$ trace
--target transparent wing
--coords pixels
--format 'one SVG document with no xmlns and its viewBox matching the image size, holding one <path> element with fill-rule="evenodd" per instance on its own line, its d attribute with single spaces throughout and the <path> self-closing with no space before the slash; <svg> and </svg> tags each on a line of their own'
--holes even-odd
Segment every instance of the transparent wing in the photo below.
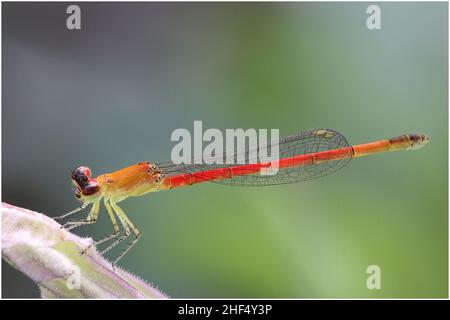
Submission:
<svg viewBox="0 0 450 320">
<path fill-rule="evenodd" d="M 250 163 L 250 154 L 259 154 L 260 151 L 267 152 L 265 149 L 275 146 L 275 144 L 268 144 L 262 147 L 254 146 L 249 146 L 244 152 L 238 153 L 231 153 L 227 152 L 223 154 L 214 156 L 214 159 L 222 159 L 223 164 L 194 164 L 195 159 L 191 159 L 191 164 L 186 164 L 176 165 L 170 162 L 161 163 L 157 164 L 161 171 L 170 177 L 178 174 L 195 173 L 196 177 L 202 178 L 202 174 L 206 180 L 216 183 L 228 185 L 251 186 L 262 186 L 284 184 L 305 181 L 318 178 L 332 173 L 344 167 L 352 159 L 352 153 L 351 148 L 344 136 L 337 132 L 331 129 L 313 129 L 294 134 L 281 139 L 278 143 L 279 153 L 279 159 L 285 159 L 287 163 L 293 158 L 297 156 L 329 151 L 332 150 L 341 149 L 338 159 L 305 165 L 288 166 L 279 170 L 275 175 L 261 175 L 259 171 L 255 173 L 253 167 L 244 165 Z M 212 179 L 211 177 L 216 173 L 227 168 L 234 168 L 240 173 L 230 178 Z"/>
</svg>

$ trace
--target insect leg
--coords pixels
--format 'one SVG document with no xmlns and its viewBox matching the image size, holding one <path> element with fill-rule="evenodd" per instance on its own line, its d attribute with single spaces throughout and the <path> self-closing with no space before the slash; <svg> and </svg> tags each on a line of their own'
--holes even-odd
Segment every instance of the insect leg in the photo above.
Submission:
<svg viewBox="0 0 450 320">
<path fill-rule="evenodd" d="M 87 251 L 92 245 L 95 246 L 99 245 L 107 241 L 115 238 L 120 234 L 120 230 L 118 225 L 113 211 L 107 199 L 105 197 L 104 200 L 104 204 L 107 210 L 109 216 L 113 225 L 114 231 L 114 233 L 94 242 L 94 243 L 84 250 L 83 249 L 82 254 L 86 253 Z"/>
<path fill-rule="evenodd" d="M 55 220 L 60 220 L 67 217 L 84 209 L 88 206 L 88 202 L 84 203 L 79 207 L 71 211 L 60 216 L 54 217 L 52 218 Z"/>
<path fill-rule="evenodd" d="M 114 260 L 113 265 L 117 264 L 120 259 L 135 245 L 140 238 L 141 234 L 134 224 L 129 219 L 124 212 L 115 202 L 111 201 L 111 205 L 114 210 L 118 216 L 122 221 L 122 218 L 125 222 L 131 229 L 135 235 L 135 239 L 131 242 L 125 250 L 121 252 L 119 256 Z"/>
<path fill-rule="evenodd" d="M 103 254 L 109 251 L 119 244 L 121 242 L 127 238 L 130 234 L 130 228 L 127 223 L 125 219 L 121 216 L 114 210 L 114 212 L 110 204 L 109 206 L 109 202 L 107 207 L 108 213 L 111 209 L 111 214 L 115 212 L 125 231 L 125 234 L 121 236 L 115 241 L 101 252 L 101 254 Z"/>
<path fill-rule="evenodd" d="M 85 220 L 77 221 L 70 221 L 65 223 L 62 227 L 66 229 L 67 230 L 71 230 L 75 228 L 83 225 L 92 224 L 96 222 L 98 217 L 99 211 L 100 201 L 96 201 L 93 205 L 90 212 Z"/>
</svg>

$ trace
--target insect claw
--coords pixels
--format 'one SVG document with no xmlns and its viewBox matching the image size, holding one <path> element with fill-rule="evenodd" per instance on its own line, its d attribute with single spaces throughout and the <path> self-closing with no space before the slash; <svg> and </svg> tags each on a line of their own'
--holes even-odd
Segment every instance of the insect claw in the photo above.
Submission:
<svg viewBox="0 0 450 320">
<path fill-rule="evenodd" d="M 86 254 L 89 250 L 91 248 L 94 246 L 95 248 L 95 243 L 93 243 L 89 245 L 84 249 L 82 250 L 82 254 Z"/>
</svg>

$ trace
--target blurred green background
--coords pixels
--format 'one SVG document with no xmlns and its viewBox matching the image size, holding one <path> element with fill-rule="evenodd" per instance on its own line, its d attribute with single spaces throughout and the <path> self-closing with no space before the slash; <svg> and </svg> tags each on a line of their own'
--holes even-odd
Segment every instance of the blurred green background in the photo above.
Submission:
<svg viewBox="0 0 450 320">
<path fill-rule="evenodd" d="M 308 128 L 332 127 L 346 136 L 352 145 L 419 131 L 431 136 L 431 143 L 421 151 L 379 155 L 355 160 L 335 174 L 308 183 L 259 188 L 232 187 L 208 184 L 126 200 L 121 206 L 144 233 L 140 242 L 119 264 L 155 284 L 172 297 L 446 297 L 448 281 L 448 210 L 447 3 L 381 3 L 382 30 L 366 29 L 366 3 L 261 3 L 235 4 L 81 3 L 82 31 L 68 31 L 65 26 L 67 3 L 36 4 L 3 3 L 2 201 L 57 216 L 76 206 L 68 171 L 81 164 L 90 166 L 96 176 L 142 160 L 168 161 L 173 144 L 169 137 L 175 128 L 193 128 L 193 120 L 202 120 L 205 128 L 279 128 L 282 136 Z M 2 281 L 3 297 L 39 297 L 37 286 L 3 262 Z M 98 238 L 112 229 L 104 209 L 98 223 L 76 232 Z M 366 289 L 366 267 L 377 264 L 382 270 L 381 290 Z"/>
</svg>

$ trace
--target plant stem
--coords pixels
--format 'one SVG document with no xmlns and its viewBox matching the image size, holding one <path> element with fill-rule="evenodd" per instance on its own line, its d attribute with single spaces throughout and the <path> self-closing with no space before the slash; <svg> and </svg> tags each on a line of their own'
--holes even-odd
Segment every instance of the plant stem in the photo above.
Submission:
<svg viewBox="0 0 450 320">
<path fill-rule="evenodd" d="M 90 246 L 93 242 L 91 238 L 82 238 L 62 228 L 59 223 L 43 214 L 4 203 L 2 203 L 1 211 L 2 215 L 2 232 L 1 236 L 2 258 L 12 266 L 26 275 L 40 287 L 42 298 L 168 298 L 161 291 L 126 271 L 117 267 L 113 270 L 110 262 L 99 255 L 94 246 Z M 85 254 L 80 253 L 89 247 Z"/>
</svg>

